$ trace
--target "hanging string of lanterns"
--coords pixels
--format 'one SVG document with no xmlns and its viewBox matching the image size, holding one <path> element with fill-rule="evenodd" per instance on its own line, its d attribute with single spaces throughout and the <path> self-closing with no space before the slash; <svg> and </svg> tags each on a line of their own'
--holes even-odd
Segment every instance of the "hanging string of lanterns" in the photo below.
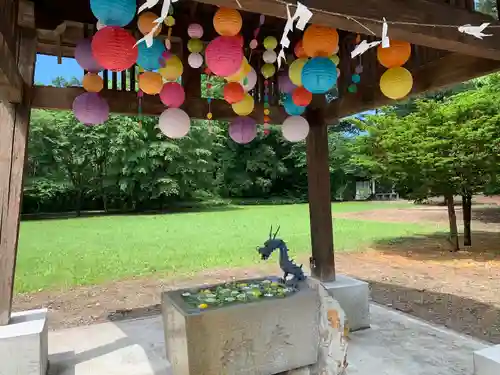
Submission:
<svg viewBox="0 0 500 375">
<path fill-rule="evenodd" d="M 382 74 L 380 81 L 380 87 L 381 91 L 386 97 L 397 100 L 407 96 L 411 91 L 413 84 L 413 78 L 410 72 L 402 66 L 409 60 L 411 53 L 411 47 L 410 43 L 402 41 L 390 40 L 390 47 L 384 48 L 379 44 L 377 51 L 377 58 L 380 64 L 388 69 Z"/>
</svg>

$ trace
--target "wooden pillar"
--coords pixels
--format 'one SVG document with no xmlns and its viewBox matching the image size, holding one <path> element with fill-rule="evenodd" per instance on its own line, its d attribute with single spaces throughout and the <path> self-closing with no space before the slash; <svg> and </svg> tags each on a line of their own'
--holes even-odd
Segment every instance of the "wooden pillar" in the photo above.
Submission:
<svg viewBox="0 0 500 375">
<path fill-rule="evenodd" d="M 18 64 L 19 70 L 24 82 L 23 96 L 20 104 L 14 104 L 6 102 L 0 102 L 0 325 L 5 325 L 9 322 L 11 310 L 19 228 L 19 224 L 23 186 L 23 180 L 31 105 L 31 90 L 33 79 L 36 54 L 36 35 L 35 30 L 29 29 L 20 29 Z"/>
<path fill-rule="evenodd" d="M 322 281 L 335 281 L 335 270 L 333 237 L 330 182 L 328 141 L 327 126 L 325 123 L 324 110 L 320 109 L 308 108 L 306 111 L 306 118 L 310 125 L 310 131 L 307 140 L 307 154 L 308 188 L 310 220 L 311 242 L 312 249 L 311 266 L 312 275 Z"/>
</svg>

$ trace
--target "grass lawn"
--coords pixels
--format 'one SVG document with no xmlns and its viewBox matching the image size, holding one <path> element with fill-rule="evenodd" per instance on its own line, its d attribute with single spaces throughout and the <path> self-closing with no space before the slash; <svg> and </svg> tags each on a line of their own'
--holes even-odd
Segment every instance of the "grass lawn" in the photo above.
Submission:
<svg viewBox="0 0 500 375">
<path fill-rule="evenodd" d="M 293 254 L 308 254 L 310 246 L 308 206 L 302 205 L 228 207 L 224 210 L 156 215 L 109 216 L 76 219 L 27 221 L 21 224 L 16 280 L 16 292 L 28 292 L 44 289 L 96 283 L 132 276 L 148 275 L 156 272 L 167 274 L 194 272 L 209 268 L 241 266 L 260 263 L 255 248 L 266 240 L 270 225 L 281 225 L 280 235 L 287 243 Z M 373 241 L 383 238 L 398 237 L 433 231 L 434 228 L 407 223 L 382 223 L 371 221 L 335 219 L 334 234 L 336 251 L 361 251 Z M 394 208 L 402 205 L 390 203 L 337 203 L 332 205 L 334 213 L 361 211 L 371 209 Z M 276 262 L 278 258 L 274 257 L 269 261 Z"/>
</svg>

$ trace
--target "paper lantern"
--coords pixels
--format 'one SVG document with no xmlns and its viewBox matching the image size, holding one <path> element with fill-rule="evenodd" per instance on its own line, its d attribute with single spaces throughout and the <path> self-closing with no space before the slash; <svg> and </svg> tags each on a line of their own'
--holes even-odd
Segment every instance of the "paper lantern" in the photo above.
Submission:
<svg viewBox="0 0 500 375">
<path fill-rule="evenodd" d="M 199 53 L 203 51 L 203 44 L 200 39 L 195 39 L 190 39 L 188 42 L 187 47 L 190 53 Z"/>
<path fill-rule="evenodd" d="M 381 91 L 386 97 L 397 100 L 403 98 L 410 93 L 413 85 L 413 79 L 411 73 L 406 69 L 402 67 L 396 67 L 388 69 L 381 77 L 380 82 L 380 87 Z"/>
<path fill-rule="evenodd" d="M 256 121 L 249 117 L 244 116 L 236 118 L 230 125 L 229 128 L 229 134 L 231 138 L 237 143 L 242 144 L 246 144 L 252 141 L 257 135 L 257 128 Z"/>
<path fill-rule="evenodd" d="M 228 77 L 235 73 L 240 69 L 243 58 L 243 51 L 238 40 L 238 38 L 230 36 L 219 36 L 210 42 L 207 47 L 205 53 L 206 62 L 209 69 L 215 74 L 222 77 Z"/>
<path fill-rule="evenodd" d="M 194 24 L 190 24 L 187 31 L 190 38 L 194 38 L 201 39 L 203 35 L 203 28 L 200 24 L 192 23 Z"/>
<path fill-rule="evenodd" d="M 306 108 L 305 106 L 298 106 L 294 103 L 291 95 L 287 95 L 283 103 L 284 109 L 287 114 L 291 116 L 298 116 L 304 113 Z"/>
<path fill-rule="evenodd" d="M 333 54 L 335 55 L 330 56 L 330 60 L 337 66 L 339 65 L 340 60 L 338 56 L 339 55 Z"/>
<path fill-rule="evenodd" d="M 291 93 L 297 86 L 293 84 L 291 80 L 290 79 L 288 72 L 281 72 L 278 77 L 278 84 L 280 92 L 285 93 Z"/>
<path fill-rule="evenodd" d="M 116 72 L 128 69 L 136 63 L 138 55 L 138 49 L 134 46 L 136 42 L 135 38 L 127 31 L 122 28 L 114 26 L 108 26 L 98 31 L 94 36 L 92 42 L 92 51 L 97 63 L 105 69 Z"/>
<path fill-rule="evenodd" d="M 162 56 L 166 49 L 164 45 L 161 41 L 157 39 L 153 39 L 153 43 L 151 47 L 147 47 L 146 43 L 140 43 L 137 48 L 138 48 L 138 53 L 137 64 L 141 66 L 144 70 L 156 70 L 162 67 L 164 60 Z"/>
<path fill-rule="evenodd" d="M 243 100 L 245 96 L 245 92 L 243 87 L 240 83 L 236 82 L 228 82 L 224 87 L 224 98 L 229 104 L 233 104 L 239 102 Z"/>
<path fill-rule="evenodd" d="M 250 66 L 246 57 L 243 57 L 242 63 L 240 69 L 234 74 L 224 78 L 229 82 L 239 82 L 247 76 L 251 69 L 251 66 Z"/>
<path fill-rule="evenodd" d="M 239 82 L 241 83 L 243 87 L 245 92 L 252 90 L 255 86 L 257 82 L 257 75 L 253 67 L 251 67 L 251 69 L 247 76 Z"/>
<path fill-rule="evenodd" d="M 253 111 L 254 107 L 254 100 L 252 96 L 251 96 L 247 93 L 241 101 L 237 103 L 232 104 L 232 107 L 235 113 L 240 116 L 246 116 L 250 114 Z"/>
<path fill-rule="evenodd" d="M 94 73 L 96 73 L 104 69 L 99 64 L 94 57 L 92 51 L 92 38 L 87 38 L 89 39 L 84 39 L 80 41 L 77 45 L 75 49 L 75 58 L 79 65 L 85 70 Z"/>
<path fill-rule="evenodd" d="M 265 63 L 275 64 L 273 63 L 275 63 L 277 59 L 277 55 L 275 51 L 273 50 L 266 50 L 263 54 L 263 59 Z"/>
<path fill-rule="evenodd" d="M 219 35 L 226 36 L 236 36 L 240 31 L 242 27 L 242 19 L 241 14 L 235 9 L 220 7 L 214 16 L 213 20 L 213 24 L 216 31 Z"/>
<path fill-rule="evenodd" d="M 159 17 L 155 14 L 152 12 L 144 12 L 139 15 L 139 17 L 137 23 L 138 28 L 141 33 L 141 34 L 146 35 L 150 33 L 157 25 L 154 21 L 158 19 Z M 160 33 L 162 29 L 162 24 L 159 24 L 159 26 L 156 31 L 155 30 L 154 36 L 158 36 Z"/>
<path fill-rule="evenodd" d="M 271 77 L 275 74 L 276 70 L 275 66 L 272 64 L 267 63 L 262 66 L 261 71 L 262 75 L 267 79 Z"/>
<path fill-rule="evenodd" d="M 330 90 L 337 83 L 337 69 L 334 63 L 328 57 L 315 57 L 307 62 L 302 69 L 302 84 L 306 89 L 314 94 L 323 94 Z"/>
<path fill-rule="evenodd" d="M 303 87 L 298 87 L 293 91 L 292 95 L 292 99 L 294 104 L 298 106 L 304 107 L 309 105 L 311 103 L 312 99 L 312 93 Z"/>
<path fill-rule="evenodd" d="M 284 122 L 282 126 L 282 133 L 285 139 L 292 142 L 296 142 L 304 140 L 307 136 L 309 132 L 309 124 L 306 119 L 300 116 L 292 116 L 287 118 Z"/>
<path fill-rule="evenodd" d="M 264 48 L 267 50 L 273 50 L 277 48 L 278 43 L 277 39 L 273 36 L 269 36 L 265 38 L 263 42 Z"/>
<path fill-rule="evenodd" d="M 197 68 L 201 67 L 203 64 L 203 56 L 199 53 L 191 53 L 188 57 L 188 62 L 189 66 L 196 69 Z"/>
<path fill-rule="evenodd" d="M 178 108 L 169 108 L 160 115 L 159 122 L 158 126 L 161 132 L 168 137 L 174 139 L 181 138 L 188 134 L 190 127 L 190 119 L 188 115 L 182 109 Z"/>
<path fill-rule="evenodd" d="M 310 57 L 316 57 L 318 56 L 327 57 L 332 55 L 339 41 L 339 36 L 337 30 L 334 28 L 316 25 L 310 25 L 303 34 L 303 47 L 306 54 Z"/>
<path fill-rule="evenodd" d="M 109 104 L 98 94 L 89 92 L 79 95 L 74 101 L 72 107 L 75 117 L 84 124 L 89 125 L 95 125 L 104 123 L 109 118 Z"/>
<path fill-rule="evenodd" d="M 90 4 L 91 10 L 96 18 L 102 23 L 108 26 L 117 26 L 122 27 L 127 25 L 134 19 L 136 12 L 136 0 L 90 0 Z"/>
<path fill-rule="evenodd" d="M 158 70 L 161 75 L 168 81 L 174 81 L 178 79 L 182 75 L 183 71 L 183 65 L 181 61 L 177 55 L 173 55 L 168 59 L 167 59 L 164 67 Z"/>
<path fill-rule="evenodd" d="M 95 93 L 99 92 L 103 89 L 104 85 L 103 79 L 97 74 L 93 73 L 87 73 L 84 77 L 82 83 L 83 88 L 88 92 L 95 92 Z"/>
<path fill-rule="evenodd" d="M 402 41 L 392 40 L 391 38 L 390 43 L 390 47 L 384 49 L 380 44 L 377 50 L 377 58 L 381 65 L 387 68 L 399 67 L 405 64 L 409 60 L 411 53 L 411 47 L 410 43 Z"/>
<path fill-rule="evenodd" d="M 138 81 L 140 90 L 149 95 L 154 95 L 159 94 L 162 89 L 163 85 L 163 81 L 162 77 L 159 73 L 153 72 L 145 72 L 141 74 L 140 73 Z"/>
<path fill-rule="evenodd" d="M 304 65 L 308 62 L 308 58 L 300 58 L 294 61 L 293 61 L 289 68 L 289 77 L 292 83 L 297 86 L 302 86 L 302 72 Z"/>
<path fill-rule="evenodd" d="M 168 82 L 163 85 L 160 94 L 160 98 L 163 104 L 171 108 L 178 108 L 184 103 L 185 99 L 185 91 L 183 87 L 179 83 L 175 82 Z"/>
<path fill-rule="evenodd" d="M 294 53 L 297 58 L 307 58 L 307 55 L 303 47 L 303 41 L 301 40 L 295 45 L 294 49 Z"/>
</svg>

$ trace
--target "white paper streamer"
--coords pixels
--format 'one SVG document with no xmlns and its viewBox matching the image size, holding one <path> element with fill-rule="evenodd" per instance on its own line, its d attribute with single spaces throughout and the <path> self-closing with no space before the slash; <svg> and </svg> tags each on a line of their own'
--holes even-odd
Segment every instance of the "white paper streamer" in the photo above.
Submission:
<svg viewBox="0 0 500 375">
<path fill-rule="evenodd" d="M 385 18 L 383 18 L 382 33 L 382 38 L 381 40 L 382 48 L 389 48 L 390 46 L 390 41 L 388 35 L 388 26 L 387 22 Z"/>
<path fill-rule="evenodd" d="M 359 43 L 351 53 L 351 58 L 353 58 L 364 53 L 369 49 L 379 45 L 383 42 L 382 41 L 366 42 L 368 41 L 364 40 Z"/>
<path fill-rule="evenodd" d="M 297 2 L 296 10 L 293 17 L 291 16 L 290 9 L 290 4 L 286 4 L 287 16 L 287 20 L 282 37 L 280 42 L 281 50 L 278 55 L 278 68 L 282 67 L 280 62 L 285 61 L 286 64 L 286 59 L 284 50 L 290 46 L 290 41 L 288 37 L 289 32 L 293 31 L 294 26 L 294 22 L 297 21 L 297 25 L 296 26 L 298 29 L 303 31 L 313 14 L 306 6 L 299 2 Z"/>
<path fill-rule="evenodd" d="M 492 34 L 484 34 L 483 31 L 491 24 L 489 23 L 484 23 L 479 26 L 473 26 L 469 24 L 464 25 L 458 27 L 459 32 L 466 34 L 471 35 L 479 39 L 483 39 L 484 36 L 492 36 Z"/>
<path fill-rule="evenodd" d="M 163 0 L 163 3 L 161 11 L 161 16 L 153 22 L 157 24 L 150 32 L 138 41 L 136 42 L 135 46 L 136 46 L 144 41 L 149 49 L 153 44 L 153 39 L 156 32 L 168 16 L 168 12 L 170 8 L 171 4 L 176 2 L 179 0 Z M 158 4 L 160 0 L 147 0 L 138 10 L 138 15 L 142 12 L 147 9 L 151 9 Z"/>
</svg>

